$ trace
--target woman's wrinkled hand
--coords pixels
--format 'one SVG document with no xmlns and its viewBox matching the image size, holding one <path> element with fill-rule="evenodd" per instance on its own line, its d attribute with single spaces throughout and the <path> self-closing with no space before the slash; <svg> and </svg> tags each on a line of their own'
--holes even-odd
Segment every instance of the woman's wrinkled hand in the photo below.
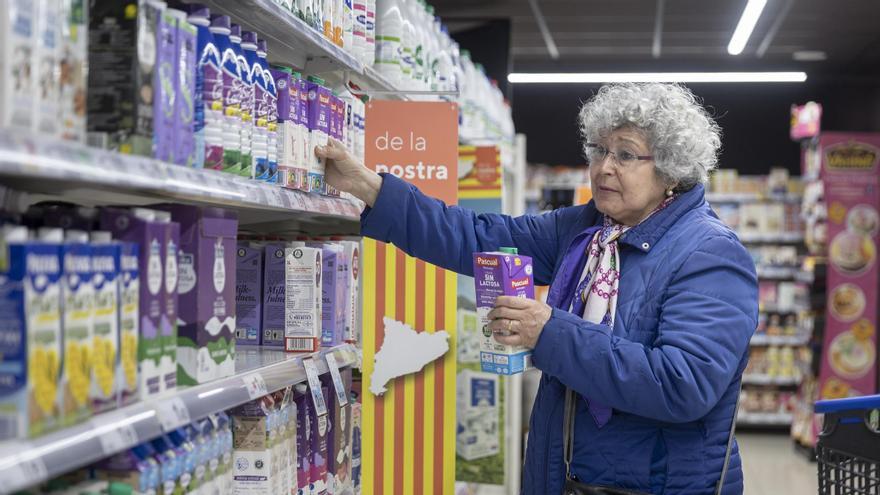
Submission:
<svg viewBox="0 0 880 495">
<path fill-rule="evenodd" d="M 362 200 L 369 206 L 373 206 L 381 188 L 382 180 L 380 176 L 367 168 L 363 164 L 350 154 L 343 144 L 336 140 L 331 138 L 326 146 L 317 146 L 314 151 L 317 157 L 326 159 L 325 176 L 326 183 L 340 191 L 347 192 Z"/>
<path fill-rule="evenodd" d="M 507 296 L 499 296 L 496 301 L 495 308 L 489 312 L 488 317 L 490 321 L 489 328 L 499 343 L 507 345 L 522 346 L 532 349 L 536 346 L 541 333 L 552 314 L 552 308 L 543 302 L 523 298 Z"/>
</svg>

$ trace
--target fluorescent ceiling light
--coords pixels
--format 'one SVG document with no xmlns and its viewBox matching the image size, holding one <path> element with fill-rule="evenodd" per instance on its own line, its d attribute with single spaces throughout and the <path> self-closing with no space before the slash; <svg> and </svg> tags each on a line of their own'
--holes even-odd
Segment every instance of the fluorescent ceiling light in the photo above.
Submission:
<svg viewBox="0 0 880 495">
<path fill-rule="evenodd" d="M 606 83 L 637 82 L 688 83 L 791 82 L 806 82 L 807 76 L 805 72 L 669 72 L 667 73 L 510 73 L 507 80 L 511 83 L 591 83 L 595 84 Z"/>
<path fill-rule="evenodd" d="M 732 55 L 737 55 L 741 54 L 746 45 L 759 18 L 766 4 L 766 0 L 749 0 L 740 19 L 728 45 L 728 53 Z"/>
</svg>

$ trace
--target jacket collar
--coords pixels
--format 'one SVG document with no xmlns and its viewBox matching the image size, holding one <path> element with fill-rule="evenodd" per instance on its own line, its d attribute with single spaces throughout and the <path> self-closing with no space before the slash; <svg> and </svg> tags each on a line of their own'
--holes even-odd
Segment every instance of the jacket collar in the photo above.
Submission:
<svg viewBox="0 0 880 495">
<path fill-rule="evenodd" d="M 681 195 L 664 209 L 657 212 L 642 223 L 629 230 L 620 238 L 618 242 L 628 245 L 643 252 L 649 251 L 664 234 L 683 216 L 691 210 L 705 203 L 705 190 L 703 185 L 699 184 Z M 590 202 L 591 209 L 595 209 L 594 202 Z"/>
</svg>

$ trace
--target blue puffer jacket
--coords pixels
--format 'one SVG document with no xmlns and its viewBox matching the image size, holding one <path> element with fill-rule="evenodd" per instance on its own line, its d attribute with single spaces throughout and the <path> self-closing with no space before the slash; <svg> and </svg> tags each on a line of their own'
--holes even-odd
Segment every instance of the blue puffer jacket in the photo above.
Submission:
<svg viewBox="0 0 880 495">
<path fill-rule="evenodd" d="M 757 323 L 757 280 L 751 256 L 730 230 L 718 220 L 706 202 L 702 185 L 682 194 L 668 207 L 626 233 L 620 240 L 622 276 L 614 329 L 590 323 L 560 308 L 567 309 L 585 261 L 582 248 L 603 220 L 593 203 L 558 210 L 539 216 L 478 215 L 424 196 L 415 187 L 386 174 L 377 202 L 362 215 L 362 234 L 392 244 L 414 256 L 466 275 L 472 275 L 472 253 L 511 245 L 534 260 L 536 283 L 552 284 L 548 301 L 555 308 L 534 349 L 534 366 L 544 371 L 531 419 L 523 483 L 523 494 L 561 494 L 565 476 L 562 441 L 564 386 L 613 408 L 612 420 L 598 429 L 583 400 L 578 402 L 572 472 L 582 482 L 626 488 L 659 494 L 712 494 L 720 474 L 742 374 L 747 361 L 749 342 Z M 723 492 L 727 495 L 743 493 L 743 478 L 738 449 L 734 446 Z"/>
</svg>

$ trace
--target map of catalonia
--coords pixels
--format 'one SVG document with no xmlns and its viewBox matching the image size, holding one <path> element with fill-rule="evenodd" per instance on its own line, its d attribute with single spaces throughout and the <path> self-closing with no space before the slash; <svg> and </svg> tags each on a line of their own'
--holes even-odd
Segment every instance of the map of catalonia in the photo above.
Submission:
<svg viewBox="0 0 880 495">
<path fill-rule="evenodd" d="M 449 350 L 449 334 L 444 329 L 433 333 L 417 332 L 408 325 L 385 316 L 384 321 L 385 335 L 381 348 L 376 354 L 374 368 L 371 378 L 370 391 L 375 395 L 381 395 L 388 390 L 386 386 L 391 379 L 418 372 L 428 364 L 442 356 Z"/>
</svg>

